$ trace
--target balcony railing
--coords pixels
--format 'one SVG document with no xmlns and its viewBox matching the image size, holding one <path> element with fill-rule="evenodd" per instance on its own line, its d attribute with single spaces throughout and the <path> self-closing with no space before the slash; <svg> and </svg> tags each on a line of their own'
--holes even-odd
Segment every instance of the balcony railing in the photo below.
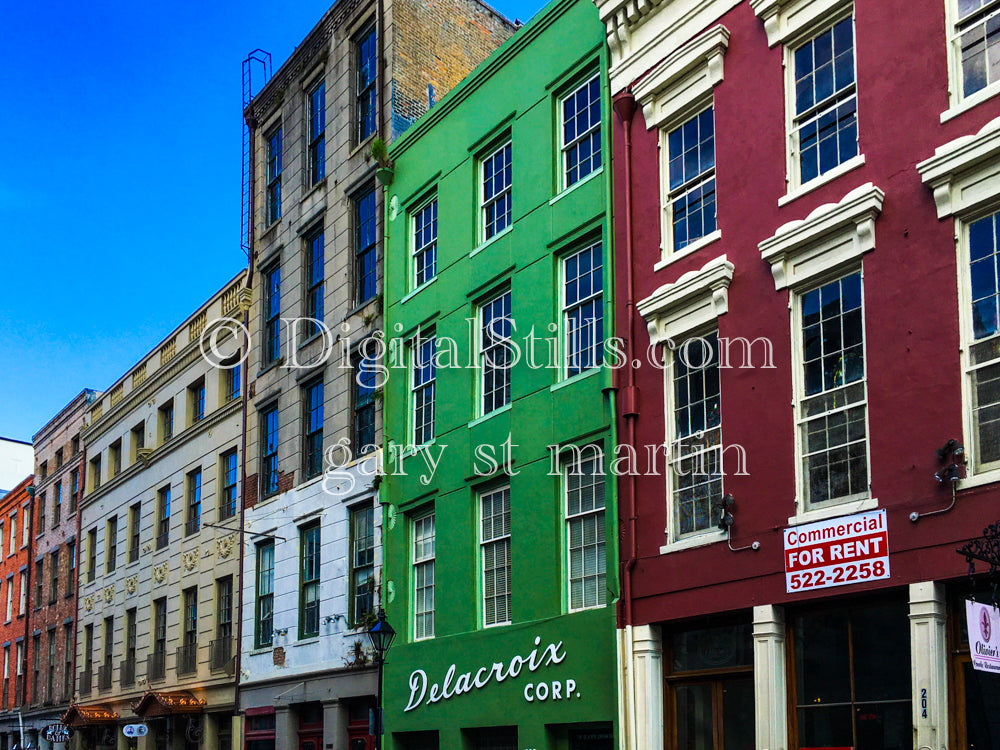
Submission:
<svg viewBox="0 0 1000 750">
<path fill-rule="evenodd" d="M 165 532 L 157 535 L 156 545 L 156 549 L 158 550 L 162 549 L 168 545 L 169 541 L 169 532 Z"/>
<path fill-rule="evenodd" d="M 128 554 L 128 562 L 131 563 L 138 561 L 139 557 L 139 548 L 140 547 L 136 546 L 129 549 Z"/>
<path fill-rule="evenodd" d="M 98 668 L 98 687 L 100 691 L 110 690 L 112 684 L 113 670 L 112 663 L 108 660 Z"/>
<path fill-rule="evenodd" d="M 220 671 L 224 671 L 231 674 L 234 666 L 233 659 L 233 650 L 234 640 L 230 637 L 213 640 L 210 644 L 210 668 L 213 672 Z"/>
<path fill-rule="evenodd" d="M 154 651 L 147 656 L 147 680 L 151 681 L 156 680 L 161 680 L 165 678 L 165 651 Z"/>
<path fill-rule="evenodd" d="M 91 668 L 85 668 L 80 672 L 79 679 L 79 691 L 81 696 L 87 696 L 92 692 L 93 673 Z"/>
<path fill-rule="evenodd" d="M 200 517 L 196 516 L 187 520 L 185 524 L 185 536 L 189 536 L 197 533 L 200 529 Z"/>
<path fill-rule="evenodd" d="M 135 658 L 122 660 L 120 663 L 120 668 L 119 672 L 120 678 L 120 684 L 124 687 L 129 687 L 135 685 Z"/>
<path fill-rule="evenodd" d="M 191 674 L 197 672 L 197 643 L 195 642 L 179 646 L 176 653 L 176 671 L 178 675 Z"/>
</svg>

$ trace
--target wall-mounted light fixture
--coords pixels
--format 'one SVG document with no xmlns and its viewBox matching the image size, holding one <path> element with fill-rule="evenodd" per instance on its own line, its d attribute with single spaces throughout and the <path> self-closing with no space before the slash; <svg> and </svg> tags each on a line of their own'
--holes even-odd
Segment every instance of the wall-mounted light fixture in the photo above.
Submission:
<svg viewBox="0 0 1000 750">
<path fill-rule="evenodd" d="M 720 530 L 727 531 L 727 543 L 730 549 L 735 552 L 750 549 L 757 551 L 760 547 L 760 541 L 754 540 L 750 545 L 734 548 L 731 541 L 734 518 L 732 510 L 735 504 L 734 496 L 730 493 L 726 493 L 721 500 L 713 504 L 713 508 L 718 512 L 718 520 L 717 525 Z"/>
<path fill-rule="evenodd" d="M 952 499 L 950 504 L 945 508 L 922 513 L 914 511 L 909 514 L 909 521 L 916 523 L 921 517 L 943 513 L 951 510 L 955 506 L 957 482 L 965 478 L 965 456 L 964 447 L 955 439 L 950 439 L 935 451 L 938 461 L 947 464 L 934 473 L 934 479 L 943 486 L 950 486 L 952 491 Z"/>
<path fill-rule="evenodd" d="M 346 624 L 346 616 L 338 613 L 339 614 L 327 615 L 324 619 L 324 624 L 328 625 L 334 622 L 339 619 L 343 619 Z"/>
<path fill-rule="evenodd" d="M 287 636 L 288 629 L 286 628 L 282 628 L 284 629 L 276 629 L 273 631 L 274 635 L 279 636 Z"/>
</svg>

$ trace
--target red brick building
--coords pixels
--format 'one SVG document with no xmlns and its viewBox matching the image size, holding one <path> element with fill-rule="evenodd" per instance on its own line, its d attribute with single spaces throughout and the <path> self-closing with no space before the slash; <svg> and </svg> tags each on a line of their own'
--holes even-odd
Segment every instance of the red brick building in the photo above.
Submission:
<svg viewBox="0 0 1000 750">
<path fill-rule="evenodd" d="M 619 437 L 636 450 L 638 474 L 620 476 L 623 596 L 620 609 L 624 734 L 635 747 L 799 748 L 804 747 L 997 747 L 999 677 L 972 669 L 963 600 L 993 582 L 981 561 L 972 576 L 958 549 L 999 519 L 1000 444 L 996 428 L 998 359 L 997 266 L 1000 189 L 1000 97 L 994 28 L 1000 19 L 998 3 L 949 0 L 728 0 L 632 3 L 598 0 L 611 48 L 614 125 L 617 327 L 636 366 L 618 371 Z M 649 451 L 666 442 L 672 454 L 653 465 Z"/>
<path fill-rule="evenodd" d="M 99 393 L 86 388 L 44 426 L 33 438 L 36 472 L 30 569 L 29 607 L 31 620 L 27 648 L 27 676 L 30 698 L 23 716 L 26 734 L 33 738 L 38 736 L 41 740 L 32 744 L 43 749 L 50 748 L 51 744 L 39 736 L 46 725 L 59 722 L 73 698 L 73 673 L 77 578 L 76 562 L 78 546 L 77 509 L 83 486 L 84 460 L 81 437 L 85 414 Z"/>
<path fill-rule="evenodd" d="M 0 713 L 0 750 L 8 750 L 21 742 L 18 711 L 29 704 L 31 696 L 25 678 L 28 655 L 27 646 L 30 623 L 28 603 L 30 540 L 30 526 L 28 536 L 23 532 L 25 518 L 30 522 L 31 501 L 34 491 L 34 476 L 30 476 L 0 499 L 0 625 Z"/>
</svg>

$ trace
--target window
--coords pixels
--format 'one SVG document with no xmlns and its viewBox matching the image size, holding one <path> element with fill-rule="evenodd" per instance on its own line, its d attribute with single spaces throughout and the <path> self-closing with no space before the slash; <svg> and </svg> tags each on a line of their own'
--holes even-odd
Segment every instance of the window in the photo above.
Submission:
<svg viewBox="0 0 1000 750">
<path fill-rule="evenodd" d="M 510 403 L 511 395 L 510 379 L 512 358 L 512 349 L 510 343 L 513 326 L 511 315 L 511 292 L 507 291 L 480 306 L 480 326 L 479 357 L 482 376 L 482 414 L 487 414 Z"/>
<path fill-rule="evenodd" d="M 373 23 L 354 40 L 357 78 L 356 89 L 356 113 L 358 125 L 358 143 L 363 142 L 377 131 L 377 74 L 378 54 L 375 23 Z"/>
<path fill-rule="evenodd" d="M 216 581 L 216 640 L 227 642 L 227 647 L 231 650 L 231 642 L 233 635 L 233 576 L 227 576 Z"/>
<path fill-rule="evenodd" d="M 800 745 L 804 747 L 827 746 L 867 746 L 861 738 L 870 738 L 878 747 L 900 747 L 912 745 L 910 630 L 905 604 L 892 604 L 847 608 L 798 615 L 790 621 L 794 654 L 794 711 Z"/>
<path fill-rule="evenodd" d="M 141 422 L 131 429 L 131 463 L 133 464 L 137 462 L 139 458 L 140 452 L 144 448 L 145 430 L 145 423 Z"/>
<path fill-rule="evenodd" d="M 489 240 L 510 226 L 511 222 L 512 175 L 511 160 L 511 141 L 507 142 L 484 158 L 481 163 L 482 192 L 480 197 L 481 205 L 483 241 Z"/>
<path fill-rule="evenodd" d="M 191 587 L 183 590 L 183 641 L 185 646 L 189 646 L 197 644 L 198 625 L 198 591 L 197 587 Z"/>
<path fill-rule="evenodd" d="M 436 336 L 431 335 L 426 338 L 415 337 L 411 345 L 413 361 L 412 382 L 413 425 L 414 445 L 422 445 L 434 439 L 436 370 L 435 364 L 436 344 Z"/>
<path fill-rule="evenodd" d="M 120 439 L 113 442 L 109 447 L 109 478 L 116 476 L 121 472 L 121 441 Z"/>
<path fill-rule="evenodd" d="M 714 332 L 689 339 L 671 355 L 672 401 L 670 407 L 672 419 L 672 441 L 670 453 L 674 459 L 669 476 L 672 500 L 671 542 L 715 529 L 712 506 L 722 498 L 720 373 L 718 355 L 718 333 Z"/>
<path fill-rule="evenodd" d="M 265 497 L 272 495 L 278 491 L 278 411 L 276 405 L 261 411 L 260 445 L 261 453 L 261 494 Z"/>
<path fill-rule="evenodd" d="M 3 665 L 3 682 L 2 703 L 0 703 L 0 710 L 6 710 L 12 706 L 12 704 L 9 699 L 10 691 L 10 645 L 8 644 L 3 647 L 4 660 Z"/>
<path fill-rule="evenodd" d="M 563 264 L 564 291 L 563 306 L 563 322 L 565 331 L 566 371 L 567 376 L 572 376 L 601 365 L 604 339 L 603 300 L 603 244 L 599 242 L 564 259 Z"/>
<path fill-rule="evenodd" d="M 99 454 L 89 461 L 90 469 L 90 476 L 91 490 L 95 491 L 100 488 L 101 484 L 102 458 Z"/>
<path fill-rule="evenodd" d="M 205 415 L 205 387 L 204 378 L 188 387 L 189 424 L 194 424 L 201 421 Z"/>
<path fill-rule="evenodd" d="M 282 130 L 280 126 L 270 132 L 266 137 L 266 209 L 267 225 L 273 224 L 281 218 L 281 185 L 282 163 Z"/>
<path fill-rule="evenodd" d="M 376 225 L 376 202 L 374 189 L 371 189 L 354 198 L 355 244 L 355 265 L 356 303 L 361 306 L 376 295 L 377 274 L 376 263 L 377 246 Z"/>
<path fill-rule="evenodd" d="M 325 82 L 321 81 L 309 92 L 309 155 L 311 182 L 314 186 L 325 177 L 325 129 L 326 121 Z"/>
<path fill-rule="evenodd" d="M 2 520 L 0 520 L 0 557 L 2 557 L 3 545 L 3 538 L 4 524 Z"/>
<path fill-rule="evenodd" d="M 187 501 L 185 531 L 185 536 L 191 535 L 198 532 L 200 528 L 201 504 L 201 492 L 202 476 L 200 468 L 192 471 L 187 474 Z"/>
<path fill-rule="evenodd" d="M 221 469 L 221 486 L 219 515 L 220 521 L 235 517 L 237 509 L 237 453 L 235 448 L 223 454 L 220 459 Z"/>
<path fill-rule="evenodd" d="M 50 553 L 50 576 L 49 599 L 49 604 L 53 604 L 57 601 L 60 575 L 59 567 L 60 561 L 60 554 L 58 549 Z"/>
<path fill-rule="evenodd" d="M 71 452 L 74 456 L 80 452 L 81 442 L 80 436 L 76 434 L 71 440 Z"/>
<path fill-rule="evenodd" d="M 276 265 L 262 272 L 263 290 L 263 319 L 262 364 L 266 366 L 272 364 L 280 358 L 280 319 L 281 311 L 280 266 Z"/>
<path fill-rule="evenodd" d="M 52 523 L 53 527 L 58 526 L 61 521 L 62 509 L 62 485 L 61 480 L 55 483 L 53 490 L 53 514 Z"/>
<path fill-rule="evenodd" d="M 96 577 L 97 539 L 97 529 L 93 528 L 88 531 L 88 538 L 87 536 L 88 546 L 87 571 L 88 583 L 93 582 Z"/>
<path fill-rule="evenodd" d="M 75 592 L 76 576 L 76 566 L 77 562 L 76 555 L 76 546 L 75 542 L 69 542 L 67 545 L 68 571 L 66 587 L 66 595 L 71 596 Z"/>
<path fill-rule="evenodd" d="M 110 573 L 114 571 L 116 567 L 117 549 L 118 521 L 117 516 L 113 516 L 107 521 L 106 532 L 106 573 Z"/>
<path fill-rule="evenodd" d="M 995 213 L 970 222 L 963 228 L 962 237 L 969 270 L 968 298 L 972 308 L 962 312 L 968 321 L 965 329 L 971 333 L 972 343 L 967 349 L 967 360 L 973 429 L 974 465 L 977 472 L 1000 465 L 1000 395 L 996 392 L 1000 381 L 1000 317 L 998 307 L 997 259 L 1000 254 L 1000 213 Z"/>
<path fill-rule="evenodd" d="M 71 471 L 71 490 L 69 502 L 69 514 L 75 513 L 80 489 L 79 470 L 75 469 Z"/>
<path fill-rule="evenodd" d="M 163 549 L 169 542 L 170 519 L 171 489 L 169 485 L 159 489 L 157 493 L 157 535 L 156 550 Z"/>
<path fill-rule="evenodd" d="M 676 253 L 691 243 L 716 231 L 716 198 L 714 124 L 714 108 L 710 106 L 666 134 L 665 143 L 668 159 L 664 214 L 668 217 L 669 239 L 664 241 Z"/>
<path fill-rule="evenodd" d="M 15 511 L 10 514 L 10 526 L 9 545 L 8 554 L 13 555 L 16 549 L 17 518 L 17 513 Z"/>
<path fill-rule="evenodd" d="M 32 638 L 32 673 L 31 694 L 33 703 L 38 703 L 39 693 L 39 685 L 41 650 L 41 635 L 34 635 Z"/>
<path fill-rule="evenodd" d="M 266 541 L 256 545 L 256 591 L 255 614 L 255 648 L 263 648 L 272 646 L 273 634 L 273 603 L 274 581 L 274 541 Z"/>
<path fill-rule="evenodd" d="M 74 631 L 72 623 L 68 623 L 64 625 L 64 664 L 63 687 L 62 701 L 67 702 L 72 698 L 73 660 L 74 649 L 73 636 Z M 7 655 L 5 650 L 5 661 Z"/>
<path fill-rule="evenodd" d="M 84 629 L 84 670 L 88 673 L 92 673 L 94 634 L 94 624 L 87 624 Z M 18 660 L 18 673 L 20 676 L 20 645 L 19 643 Z"/>
<path fill-rule="evenodd" d="M 129 511 L 129 533 L 128 562 L 130 563 L 138 561 L 140 544 L 141 522 L 141 501 L 130 506 Z"/>
<path fill-rule="evenodd" d="M 354 414 L 354 451 L 357 456 L 375 448 L 375 416 L 376 410 L 375 397 L 377 373 L 374 362 L 370 359 L 358 358 L 354 364 L 354 402 L 353 406 Z"/>
<path fill-rule="evenodd" d="M 53 702 L 55 698 L 55 650 L 56 632 L 54 627 L 47 631 L 47 644 L 48 648 L 46 693 L 45 695 L 48 702 Z"/>
<path fill-rule="evenodd" d="M 299 599 L 299 639 L 319 636 L 320 566 L 320 548 L 321 540 L 319 522 L 300 528 L 300 576 Z"/>
<path fill-rule="evenodd" d="M 153 652 L 162 656 L 166 651 L 166 631 L 167 601 L 166 596 L 153 601 Z"/>
<path fill-rule="evenodd" d="M 24 615 L 27 608 L 28 587 L 27 580 L 27 571 L 20 571 L 19 580 L 19 615 Z"/>
<path fill-rule="evenodd" d="M 134 665 L 136 661 L 137 641 L 137 608 L 126 609 L 125 632 L 125 662 L 132 666 L 132 674 L 134 678 Z"/>
<path fill-rule="evenodd" d="M 12 619 L 13 609 L 14 587 L 13 574 L 9 574 L 6 580 L 7 585 L 6 588 L 6 609 L 5 618 L 6 622 L 10 622 Z"/>
<path fill-rule="evenodd" d="M 437 221 L 437 198 L 435 197 L 413 213 L 413 246 L 414 288 L 418 287 L 434 278 L 436 274 L 436 251 L 438 230 Z"/>
<path fill-rule="evenodd" d="M 40 534 L 45 531 L 46 523 L 46 511 L 47 501 L 46 492 L 41 492 L 38 497 L 38 529 L 36 530 L 36 534 Z"/>
<path fill-rule="evenodd" d="M 562 146 L 564 187 L 569 187 L 595 171 L 601 166 L 601 107 L 600 76 L 595 76 L 564 98 L 561 103 L 562 121 Z"/>
<path fill-rule="evenodd" d="M 797 412 L 804 490 L 810 507 L 864 498 L 868 491 L 865 367 L 861 275 L 859 271 L 801 295 L 798 301 L 800 323 L 802 375 L 797 402 Z"/>
<path fill-rule="evenodd" d="M 30 507 L 26 505 L 22 509 L 22 547 L 27 546 L 29 542 L 30 534 L 30 516 L 31 514 Z"/>
<path fill-rule="evenodd" d="M 223 390 L 224 396 L 227 402 L 240 398 L 241 392 L 241 362 L 237 359 L 223 363 Z"/>
<path fill-rule="evenodd" d="M 35 590 L 34 609 L 40 608 L 43 602 L 44 582 L 44 557 L 35 561 Z"/>
<path fill-rule="evenodd" d="M 58 448 L 55 453 L 55 468 L 57 469 L 61 468 L 64 462 L 64 457 L 63 448 Z"/>
<path fill-rule="evenodd" d="M 569 608 L 573 610 L 606 605 L 605 505 L 605 482 L 602 462 L 604 453 L 596 446 L 586 446 L 564 466 L 564 486 L 566 505 L 568 556 Z"/>
<path fill-rule="evenodd" d="M 42 461 L 39 465 L 40 481 L 44 481 L 48 476 L 48 466 L 47 461 Z"/>
<path fill-rule="evenodd" d="M 173 437 L 174 420 L 173 405 L 172 399 L 158 409 L 161 444 L 166 442 Z"/>
<path fill-rule="evenodd" d="M 958 15 L 953 43 L 960 62 L 962 81 L 962 96 L 967 97 L 996 83 L 1000 78 L 1000 3 L 995 0 L 958 0 L 957 5 Z"/>
<path fill-rule="evenodd" d="M 792 51 L 794 83 L 794 115 L 792 125 L 792 149 L 797 158 L 799 183 L 803 184 L 858 155 L 857 97 L 854 58 L 854 26 L 852 17 L 848 17 L 829 27 Z"/>
<path fill-rule="evenodd" d="M 321 379 L 304 387 L 304 397 L 303 401 L 304 415 L 303 423 L 304 427 L 305 469 L 306 478 L 312 478 L 322 473 L 323 463 L 323 433 L 324 411 L 324 383 Z"/>
<path fill-rule="evenodd" d="M 361 625 L 374 610 L 374 552 L 375 548 L 374 531 L 374 508 L 371 504 L 350 509 L 350 523 L 351 565 L 350 574 L 351 622 L 355 625 Z"/>
<path fill-rule="evenodd" d="M 435 515 L 431 513 L 413 520 L 413 564 L 414 598 L 413 608 L 414 618 L 414 640 L 434 637 L 435 593 Z"/>
<path fill-rule="evenodd" d="M 511 551 L 510 546 L 510 487 L 503 487 L 480 495 L 480 540 L 482 565 L 483 623 L 487 626 L 511 623 L 510 598 Z"/>
<path fill-rule="evenodd" d="M 305 261 L 306 273 L 306 316 L 320 322 L 324 322 L 324 280 L 325 276 L 324 251 L 325 236 L 322 230 L 309 237 L 306 241 L 306 248 L 307 256 Z M 321 330 L 319 323 L 310 323 L 306 329 L 309 336 L 318 335 Z"/>
</svg>

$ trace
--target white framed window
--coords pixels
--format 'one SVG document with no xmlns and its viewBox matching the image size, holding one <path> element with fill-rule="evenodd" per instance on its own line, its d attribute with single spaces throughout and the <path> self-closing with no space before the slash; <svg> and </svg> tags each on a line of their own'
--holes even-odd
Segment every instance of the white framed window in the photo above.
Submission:
<svg viewBox="0 0 1000 750">
<path fill-rule="evenodd" d="M 569 377 L 599 366 L 602 361 L 604 336 L 603 263 L 603 242 L 597 242 L 564 258 L 562 262 L 563 292 L 563 317 L 565 356 L 565 375 Z"/>
<path fill-rule="evenodd" d="M 670 386 L 668 390 L 671 470 L 668 474 L 671 502 L 668 535 L 669 541 L 676 541 L 715 531 L 713 506 L 721 500 L 723 493 L 721 404 L 718 332 L 713 330 L 678 342 L 678 348 L 668 354 Z"/>
<path fill-rule="evenodd" d="M 794 296 L 793 302 L 796 352 L 795 405 L 800 463 L 800 498 L 804 498 L 806 511 L 865 499 L 869 493 L 869 474 L 867 424 L 867 400 L 862 273 L 857 270 Z"/>
<path fill-rule="evenodd" d="M 413 212 L 412 219 L 413 244 L 412 249 L 414 278 L 413 287 L 417 288 L 433 279 L 436 275 L 436 251 L 438 231 L 437 218 L 438 205 L 436 196 Z"/>
<path fill-rule="evenodd" d="M 574 451 L 570 460 L 564 463 L 563 477 L 567 531 L 567 559 L 568 607 L 571 611 L 606 605 L 607 598 L 606 571 L 605 475 L 603 468 L 603 451 L 597 446 L 590 445 Z"/>
<path fill-rule="evenodd" d="M 601 132 L 601 100 L 600 75 L 595 75 L 560 100 L 561 124 L 562 177 L 562 188 L 570 187 L 597 170 L 602 165 Z"/>
<path fill-rule="evenodd" d="M 791 163 L 789 169 L 789 183 L 792 188 L 807 184 L 859 155 L 854 19 L 852 14 L 824 27 L 807 39 L 786 49 L 787 95 L 789 102 L 789 136 Z"/>
<path fill-rule="evenodd" d="M 435 591 L 435 516 L 433 512 L 413 520 L 413 578 L 414 586 L 413 593 L 414 639 L 419 640 L 434 637 Z"/>
<path fill-rule="evenodd" d="M 513 349 L 510 342 L 513 330 L 513 322 L 511 316 L 511 292 L 508 290 L 482 304 L 479 309 L 479 362 L 481 374 L 481 414 L 486 415 L 509 404 L 511 399 L 511 373 Z"/>
<path fill-rule="evenodd" d="M 479 495 L 480 511 L 480 546 L 482 577 L 483 623 L 486 627 L 511 623 L 511 577 L 510 490 L 509 485 L 483 493 Z"/>
<path fill-rule="evenodd" d="M 694 242 L 715 232 L 717 228 L 716 217 L 715 144 L 714 106 L 710 105 L 671 130 L 662 132 L 661 150 L 665 150 L 666 158 L 663 211 L 665 216 L 664 227 L 669 230 L 663 245 L 675 254 Z"/>
<path fill-rule="evenodd" d="M 436 371 L 435 359 L 437 338 L 432 334 L 425 338 L 417 336 L 411 343 L 412 368 L 411 383 L 412 426 L 414 445 L 423 445 L 434 439 Z"/>
<path fill-rule="evenodd" d="M 946 0 L 947 15 L 949 30 L 949 66 L 951 78 L 951 103 L 954 108 L 966 101 L 971 105 L 1000 92 L 1000 0 Z"/>
<path fill-rule="evenodd" d="M 512 144 L 509 140 L 480 161 L 481 178 L 481 191 L 480 196 L 482 235 L 481 240 L 486 241 L 507 229 L 512 223 Z"/>
</svg>

